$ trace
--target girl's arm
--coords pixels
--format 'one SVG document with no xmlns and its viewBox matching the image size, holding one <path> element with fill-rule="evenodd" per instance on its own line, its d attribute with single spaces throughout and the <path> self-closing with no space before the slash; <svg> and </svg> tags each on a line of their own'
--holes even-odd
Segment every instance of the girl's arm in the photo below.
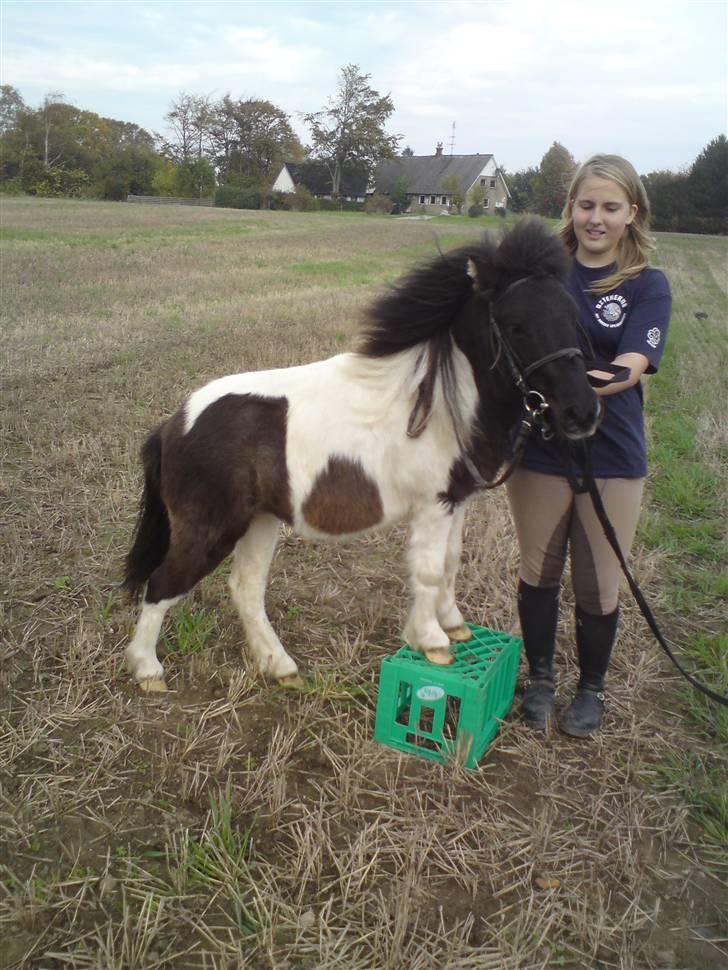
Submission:
<svg viewBox="0 0 728 970">
<path fill-rule="evenodd" d="M 595 388 L 595 393 L 600 396 L 606 396 L 621 392 L 636 385 L 649 366 L 649 359 L 641 353 L 629 352 L 617 356 L 612 363 L 616 365 L 630 368 L 630 375 L 628 379 L 617 383 L 611 383 L 603 387 Z M 611 376 L 598 370 L 590 371 L 599 377 L 607 377 Z"/>
</svg>

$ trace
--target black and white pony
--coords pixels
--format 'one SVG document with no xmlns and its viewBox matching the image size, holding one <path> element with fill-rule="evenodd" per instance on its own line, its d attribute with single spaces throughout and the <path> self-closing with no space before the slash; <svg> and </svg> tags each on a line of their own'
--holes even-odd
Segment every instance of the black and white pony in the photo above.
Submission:
<svg viewBox="0 0 728 970">
<path fill-rule="evenodd" d="M 312 539 L 337 539 L 407 520 L 410 524 L 409 554 L 413 602 L 404 630 L 405 640 L 437 663 L 449 663 L 449 643 L 470 637 L 454 598 L 465 504 L 482 478 L 491 479 L 503 463 L 527 392 L 543 396 L 557 432 L 574 439 L 592 434 L 598 419 L 598 405 L 578 349 L 576 307 L 562 283 L 568 259 L 560 242 L 538 221 L 523 221 L 497 242 L 490 238 L 438 256 L 394 284 L 369 310 L 358 351 L 302 366 L 224 376 L 195 391 L 172 417 L 151 433 L 142 450 L 145 484 L 132 550 L 127 555 L 125 586 L 136 597 L 145 589 L 141 615 L 125 656 L 137 681 L 148 690 L 164 690 L 163 669 L 155 653 L 165 612 L 230 553 L 234 553 L 229 587 L 260 671 L 285 683 L 298 682 L 297 664 L 281 645 L 263 607 L 266 582 L 281 522 Z"/>
</svg>

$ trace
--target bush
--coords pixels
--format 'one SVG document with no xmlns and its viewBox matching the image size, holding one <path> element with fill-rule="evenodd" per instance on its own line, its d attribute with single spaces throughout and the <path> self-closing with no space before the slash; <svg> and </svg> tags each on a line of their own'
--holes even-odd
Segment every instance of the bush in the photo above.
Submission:
<svg viewBox="0 0 728 970">
<path fill-rule="evenodd" d="M 505 206 L 500 205 L 496 205 L 495 210 L 495 214 L 501 218 L 505 219 L 507 214 L 507 210 Z"/>
<path fill-rule="evenodd" d="M 390 214 L 392 207 L 392 201 L 388 196 L 381 194 L 374 194 L 366 200 L 364 211 L 371 213 Z"/>
<path fill-rule="evenodd" d="M 289 211 L 290 206 L 287 200 L 287 194 L 280 191 L 273 191 L 268 197 L 268 207 L 272 210 L 280 210 Z"/>
<path fill-rule="evenodd" d="M 468 209 L 468 216 L 472 218 L 480 217 L 484 215 L 484 209 L 483 205 L 473 204 Z"/>
<path fill-rule="evenodd" d="M 286 193 L 286 200 L 290 209 L 294 211 L 316 211 L 319 207 L 319 202 L 305 186 L 301 185 L 296 187 L 295 193 Z"/>
<path fill-rule="evenodd" d="M 320 211 L 334 211 L 339 212 L 343 211 L 350 212 L 358 212 L 364 210 L 364 203 L 340 199 L 325 199 L 321 198 L 316 200 Z"/>
<path fill-rule="evenodd" d="M 667 217 L 654 217 L 651 222 L 651 228 L 656 231 L 697 234 L 728 235 L 728 219 L 719 216 L 707 217 L 687 213 L 683 214 L 677 214 Z"/>
<path fill-rule="evenodd" d="M 23 188 L 21 180 L 19 176 L 16 177 L 0 181 L 0 193 L 8 195 L 23 195 Z"/>
<path fill-rule="evenodd" d="M 36 184 L 44 180 L 45 168 L 41 160 L 34 157 L 30 157 L 25 160 L 20 177 L 23 191 L 29 194 L 35 194 L 36 190 Z"/>
<path fill-rule="evenodd" d="M 226 184 L 216 190 L 214 201 L 216 207 L 221 207 L 243 209 L 260 209 L 264 199 L 264 195 L 259 188 L 251 187 L 243 187 Z"/>
<path fill-rule="evenodd" d="M 49 168 L 44 170 L 42 178 L 34 183 L 28 191 L 40 197 L 80 197 L 86 190 L 90 182 L 88 174 L 82 170 L 76 169 Z M 25 179 L 23 179 L 23 187 L 25 187 Z"/>
<path fill-rule="evenodd" d="M 129 193 L 129 180 L 120 175 L 108 175 L 99 183 L 97 190 L 99 195 L 102 199 L 116 201 L 124 201 Z"/>
</svg>

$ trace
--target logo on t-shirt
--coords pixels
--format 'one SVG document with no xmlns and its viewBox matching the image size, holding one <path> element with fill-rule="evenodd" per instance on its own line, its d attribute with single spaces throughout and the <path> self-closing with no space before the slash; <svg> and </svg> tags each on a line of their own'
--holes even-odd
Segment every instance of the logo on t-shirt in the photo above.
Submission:
<svg viewBox="0 0 728 970">
<path fill-rule="evenodd" d="M 616 293 L 606 295 L 599 299 L 595 305 L 595 317 L 599 324 L 608 328 L 615 328 L 621 326 L 624 322 L 628 306 L 627 300 L 620 294 Z"/>
<path fill-rule="evenodd" d="M 661 336 L 661 332 L 659 328 L 653 327 L 647 332 L 646 339 L 648 344 L 654 349 L 657 347 L 660 342 Z"/>
</svg>

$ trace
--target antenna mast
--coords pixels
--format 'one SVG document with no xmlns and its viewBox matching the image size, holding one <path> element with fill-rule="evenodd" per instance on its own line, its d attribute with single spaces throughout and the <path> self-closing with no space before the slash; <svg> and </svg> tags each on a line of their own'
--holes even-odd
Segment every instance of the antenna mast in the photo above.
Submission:
<svg viewBox="0 0 728 970">
<path fill-rule="evenodd" d="M 456 124 L 453 120 L 450 141 L 449 139 L 450 155 L 452 156 L 454 152 L 455 138 L 455 132 Z"/>
</svg>

